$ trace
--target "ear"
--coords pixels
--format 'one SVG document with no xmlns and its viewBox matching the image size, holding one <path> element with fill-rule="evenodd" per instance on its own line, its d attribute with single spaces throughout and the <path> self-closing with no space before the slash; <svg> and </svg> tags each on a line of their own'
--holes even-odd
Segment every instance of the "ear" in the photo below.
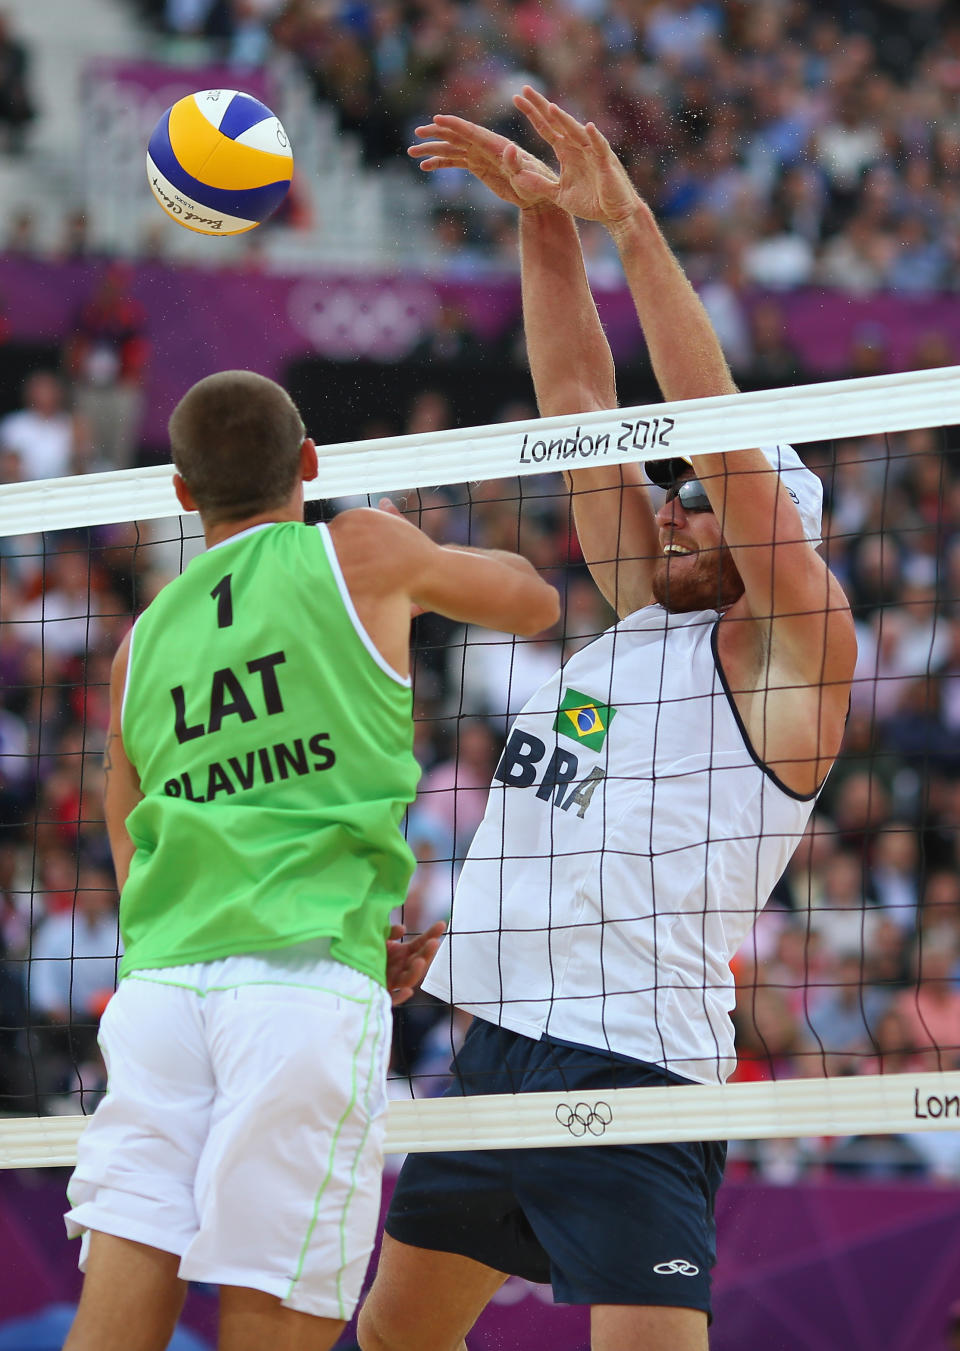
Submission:
<svg viewBox="0 0 960 1351">
<path fill-rule="evenodd" d="M 185 481 L 179 473 L 175 473 L 173 479 L 173 485 L 178 500 L 185 511 L 198 511 L 199 509 L 194 498 Z"/>
<path fill-rule="evenodd" d="M 301 477 L 304 482 L 315 480 L 319 472 L 318 455 L 314 441 L 310 438 L 306 438 L 303 442 L 300 449 L 301 465 Z"/>
</svg>

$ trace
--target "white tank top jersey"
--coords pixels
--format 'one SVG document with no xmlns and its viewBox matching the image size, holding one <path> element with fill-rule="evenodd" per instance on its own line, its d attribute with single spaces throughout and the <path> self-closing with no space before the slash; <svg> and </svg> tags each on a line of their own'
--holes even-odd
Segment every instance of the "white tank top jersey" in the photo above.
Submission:
<svg viewBox="0 0 960 1351">
<path fill-rule="evenodd" d="M 734 984 L 729 964 L 784 869 L 804 830 L 815 800 L 792 793 L 758 763 L 745 735 L 716 658 L 716 611 L 672 615 L 653 604 L 624 619 L 579 652 L 531 698 L 511 728 L 484 816 L 465 862 L 455 897 L 450 930 L 423 985 L 430 993 L 490 1022 L 537 1039 L 544 1035 L 656 1064 L 696 1082 L 723 1082 L 735 1066 L 732 1023 Z"/>
</svg>

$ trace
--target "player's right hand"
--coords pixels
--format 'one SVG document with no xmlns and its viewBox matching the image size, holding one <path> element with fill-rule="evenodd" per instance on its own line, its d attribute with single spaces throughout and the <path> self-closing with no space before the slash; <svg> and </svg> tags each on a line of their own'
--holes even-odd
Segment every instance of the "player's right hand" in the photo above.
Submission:
<svg viewBox="0 0 960 1351">
<path fill-rule="evenodd" d="M 505 202 L 521 208 L 548 204 L 558 181 L 556 173 L 540 160 L 505 137 L 458 116 L 439 114 L 428 124 L 414 129 L 423 142 L 409 146 L 408 155 L 421 161 L 421 168 L 427 171 L 450 167 L 466 169 Z"/>
</svg>

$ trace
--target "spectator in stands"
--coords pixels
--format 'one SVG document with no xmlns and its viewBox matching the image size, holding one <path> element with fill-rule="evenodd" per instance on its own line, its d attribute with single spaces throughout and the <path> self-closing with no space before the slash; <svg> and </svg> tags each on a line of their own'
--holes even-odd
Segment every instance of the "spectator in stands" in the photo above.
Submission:
<svg viewBox="0 0 960 1351">
<path fill-rule="evenodd" d="M 12 212 L 8 220 L 3 246 L 4 252 L 24 257 L 34 257 L 41 251 L 36 232 L 36 219 L 33 212 L 27 207 L 19 207 Z"/>
<path fill-rule="evenodd" d="M 802 358 L 788 336 L 783 312 L 776 300 L 766 299 L 755 305 L 750 313 L 752 353 L 747 373 L 751 386 L 762 388 L 779 388 L 805 383 L 808 377 Z"/>
<path fill-rule="evenodd" d="M 953 1302 L 948 1310 L 945 1328 L 945 1351 L 960 1351 L 960 1300 Z"/>
<path fill-rule="evenodd" d="M 131 293 L 132 273 L 127 265 L 115 262 L 105 267 L 89 300 L 81 307 L 67 349 L 68 365 L 74 384 L 77 407 L 89 422 L 93 459 L 99 468 L 126 468 L 133 464 L 139 440 L 143 396 L 142 386 L 149 350 L 143 306 Z"/>
<path fill-rule="evenodd" d="M 7 14 L 0 12 L 0 120 L 5 136 L 5 148 L 10 152 L 17 154 L 23 151 L 25 128 L 36 115 L 28 79 L 29 59 L 27 47 L 12 34 Z"/>
<path fill-rule="evenodd" d="M 65 390 L 60 378 L 51 372 L 42 370 L 30 375 L 23 386 L 23 408 L 0 419 L 0 449 L 16 456 L 15 462 L 7 461 L 6 473 L 12 475 L 15 469 L 18 478 L 25 481 L 63 476 L 84 471 L 88 450 L 86 427 L 83 420 L 67 408 Z"/>
<path fill-rule="evenodd" d="M 490 785 L 501 747 L 488 724 L 481 717 L 458 721 L 452 755 L 426 771 L 420 782 L 417 799 L 418 817 L 434 824 L 441 833 L 445 855 L 462 859 L 483 816 Z"/>
<path fill-rule="evenodd" d="M 80 657 L 102 636 L 98 612 L 102 604 L 105 609 L 116 608 L 116 600 L 101 595 L 101 580 L 86 551 L 77 539 L 63 541 L 46 559 L 41 593 L 20 607 L 9 617 L 25 644 L 43 651 L 46 657 Z"/>
<path fill-rule="evenodd" d="M 925 1070 L 952 1070 L 960 1068 L 960 990 L 954 985 L 953 974 L 958 954 L 957 941 L 945 937 L 941 929 L 921 931 L 916 944 L 914 963 L 914 984 L 896 995 L 893 1006 L 902 1020 L 911 1049 L 922 1054 Z"/>
<path fill-rule="evenodd" d="M 805 1034 L 811 1049 L 822 1055 L 825 1074 L 832 1076 L 857 1072 L 861 1061 L 873 1052 L 876 1045 L 876 1028 L 889 1006 L 892 996 L 890 992 L 864 984 L 865 960 L 860 950 L 841 952 L 834 963 L 830 979 L 819 991 L 819 997 L 810 999 L 805 1010 Z"/>
<path fill-rule="evenodd" d="M 822 871 L 819 893 L 811 897 L 808 923 L 810 930 L 818 935 L 825 948 L 833 953 L 869 951 L 872 936 L 880 917 L 865 895 L 864 866 L 860 856 L 852 850 L 840 850 L 828 860 Z"/>
<path fill-rule="evenodd" d="M 441 300 L 436 314 L 428 330 L 408 355 L 411 361 L 435 362 L 444 365 L 461 365 L 476 364 L 481 351 L 481 344 L 470 326 L 463 308 L 450 300 Z"/>
<path fill-rule="evenodd" d="M 103 1010 L 115 987 L 121 953 L 116 889 L 109 868 L 96 868 L 81 862 L 77 871 L 75 899 L 70 911 L 47 917 L 35 933 L 30 949 L 29 1015 L 42 1063 L 38 1072 L 42 1094 L 67 1090 L 73 1086 L 72 1072 L 77 1074 L 82 1088 L 93 1087 L 102 1071 L 96 1045 L 96 1033 Z"/>
<path fill-rule="evenodd" d="M 3 692 L 0 688 L 0 824 L 9 826 L 22 821 L 34 795 L 37 766 L 31 751 L 29 732 L 24 720 L 4 707 Z"/>
<path fill-rule="evenodd" d="M 909 822 L 895 819 L 886 823 L 876 834 L 870 860 L 869 885 L 880 909 L 900 930 L 910 932 L 916 927 L 919 896 L 920 844 L 918 833 Z"/>
</svg>

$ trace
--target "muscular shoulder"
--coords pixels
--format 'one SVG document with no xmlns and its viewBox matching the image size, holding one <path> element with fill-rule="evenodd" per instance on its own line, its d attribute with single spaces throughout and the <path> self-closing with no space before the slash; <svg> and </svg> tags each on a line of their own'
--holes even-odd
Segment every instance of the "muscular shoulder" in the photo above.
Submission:
<svg viewBox="0 0 960 1351">
<path fill-rule="evenodd" d="M 331 536 L 341 567 L 348 578 L 352 575 L 372 586 L 396 590 L 411 562 L 419 559 L 427 542 L 421 532 L 401 517 L 377 509 L 357 508 L 344 512 L 330 523 Z"/>
<path fill-rule="evenodd" d="M 363 553 L 371 548 L 388 546 L 396 538 L 398 525 L 403 527 L 405 523 L 383 511 L 363 507 L 347 510 L 336 516 L 328 527 L 339 557 L 343 560 L 344 555 L 352 552 Z"/>
</svg>

